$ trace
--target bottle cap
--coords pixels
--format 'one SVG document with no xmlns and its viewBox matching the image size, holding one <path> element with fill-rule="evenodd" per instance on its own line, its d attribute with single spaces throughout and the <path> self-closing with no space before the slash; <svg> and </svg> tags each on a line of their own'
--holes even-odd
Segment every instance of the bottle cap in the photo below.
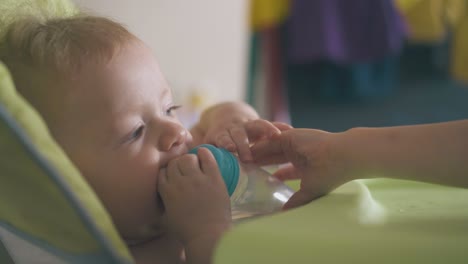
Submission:
<svg viewBox="0 0 468 264">
<path fill-rule="evenodd" d="M 197 154 L 199 147 L 207 148 L 212 153 L 215 158 L 219 168 L 222 177 L 228 190 L 229 196 L 231 196 L 236 188 L 238 183 L 239 177 L 239 166 L 237 158 L 231 153 L 225 149 L 215 147 L 215 146 L 207 144 L 202 144 L 190 150 L 188 153 Z"/>
</svg>

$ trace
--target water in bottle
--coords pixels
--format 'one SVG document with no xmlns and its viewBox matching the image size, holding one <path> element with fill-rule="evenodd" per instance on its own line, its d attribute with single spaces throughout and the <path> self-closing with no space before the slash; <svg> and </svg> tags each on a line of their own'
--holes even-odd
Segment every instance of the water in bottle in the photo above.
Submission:
<svg viewBox="0 0 468 264">
<path fill-rule="evenodd" d="M 263 169 L 253 164 L 248 164 L 240 162 L 235 155 L 224 149 L 215 147 L 212 145 L 205 144 L 196 147 L 189 152 L 196 153 L 198 148 L 204 147 L 210 150 L 214 156 L 217 162 L 223 179 L 226 185 L 230 197 L 231 203 L 232 219 L 235 221 L 255 216 L 269 214 L 280 210 L 285 203 L 292 195 L 295 192 L 278 179 Z"/>
</svg>

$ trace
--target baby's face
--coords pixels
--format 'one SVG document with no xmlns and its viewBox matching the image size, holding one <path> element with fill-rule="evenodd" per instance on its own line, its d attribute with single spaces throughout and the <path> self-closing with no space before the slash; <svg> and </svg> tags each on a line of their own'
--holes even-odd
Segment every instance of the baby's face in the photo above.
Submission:
<svg viewBox="0 0 468 264">
<path fill-rule="evenodd" d="M 181 124 L 175 115 L 175 106 L 167 83 L 161 73 L 157 63 L 150 50 L 141 43 L 133 43 L 119 52 L 108 65 L 88 69 L 68 85 L 72 85 L 63 96 L 63 111 L 56 124 L 51 129 L 55 137 L 98 195 L 110 213 L 121 234 L 128 239 L 140 239 L 160 231 L 162 211 L 161 202 L 157 194 L 158 189 L 157 182 L 159 172 L 171 159 L 187 152 L 192 139 L 190 134 Z"/>
</svg>

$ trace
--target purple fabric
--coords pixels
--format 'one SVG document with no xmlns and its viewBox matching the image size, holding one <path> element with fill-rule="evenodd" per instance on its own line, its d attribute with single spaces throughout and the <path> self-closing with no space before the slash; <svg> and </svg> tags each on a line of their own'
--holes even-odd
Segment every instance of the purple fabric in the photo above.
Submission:
<svg viewBox="0 0 468 264">
<path fill-rule="evenodd" d="M 288 26 L 287 54 L 290 62 L 295 63 L 305 63 L 323 59 L 331 60 L 338 63 L 351 63 L 368 62 L 398 53 L 402 46 L 406 35 L 406 27 L 402 18 L 392 0 L 292 0 L 291 5 L 291 14 Z"/>
</svg>

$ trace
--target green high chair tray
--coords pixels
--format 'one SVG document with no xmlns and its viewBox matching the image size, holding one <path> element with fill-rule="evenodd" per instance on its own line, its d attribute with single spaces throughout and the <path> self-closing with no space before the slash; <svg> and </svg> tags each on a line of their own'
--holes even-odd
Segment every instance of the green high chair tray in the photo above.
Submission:
<svg viewBox="0 0 468 264">
<path fill-rule="evenodd" d="M 290 211 L 240 224 L 223 238 L 217 250 L 215 263 L 340 263 L 412 263 L 468 263 L 468 190 L 464 189 L 407 181 L 380 179 L 376 180 L 354 181 L 342 186 L 330 194 L 302 207 Z M 292 187 L 297 187 L 298 182 L 294 182 Z"/>
</svg>

